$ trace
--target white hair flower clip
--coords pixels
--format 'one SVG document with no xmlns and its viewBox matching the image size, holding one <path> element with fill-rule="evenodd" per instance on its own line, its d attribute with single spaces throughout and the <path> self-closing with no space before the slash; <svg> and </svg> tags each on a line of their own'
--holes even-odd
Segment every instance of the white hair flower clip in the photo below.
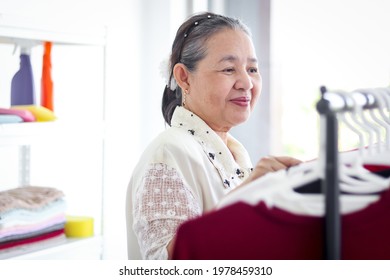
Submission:
<svg viewBox="0 0 390 280">
<path fill-rule="evenodd" d="M 173 75 L 172 74 L 172 78 L 170 80 L 171 72 L 171 66 L 169 60 L 169 56 L 167 59 L 163 60 L 160 64 L 160 73 L 162 77 L 163 77 L 168 88 L 173 91 L 177 88 L 177 83 Z"/>
</svg>

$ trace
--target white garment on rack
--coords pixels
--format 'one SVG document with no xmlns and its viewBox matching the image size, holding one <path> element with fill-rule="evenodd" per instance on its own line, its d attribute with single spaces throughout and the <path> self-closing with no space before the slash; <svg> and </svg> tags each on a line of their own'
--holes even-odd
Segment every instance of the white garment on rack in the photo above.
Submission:
<svg viewBox="0 0 390 280">
<path fill-rule="evenodd" d="M 319 165 L 316 161 L 311 161 L 292 167 L 287 170 L 280 170 L 275 172 L 269 173 L 247 185 L 232 192 L 221 200 L 218 204 L 218 208 L 222 208 L 240 201 L 253 205 L 255 205 L 261 201 L 264 201 L 268 207 L 278 207 L 294 214 L 314 216 L 324 216 L 325 210 L 323 194 L 302 194 L 294 191 L 294 188 L 298 188 L 307 184 L 314 182 L 320 178 L 318 171 L 315 167 Z M 379 199 L 379 195 L 348 195 L 340 195 L 340 207 L 341 213 L 346 214 L 362 209 Z"/>
</svg>

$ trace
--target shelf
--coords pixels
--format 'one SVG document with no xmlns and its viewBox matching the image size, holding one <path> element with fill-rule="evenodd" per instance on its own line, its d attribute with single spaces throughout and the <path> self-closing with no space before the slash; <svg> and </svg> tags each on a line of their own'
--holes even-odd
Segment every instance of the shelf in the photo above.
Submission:
<svg viewBox="0 0 390 280">
<path fill-rule="evenodd" d="M 84 141 L 87 138 L 96 139 L 104 137 L 105 129 L 103 123 L 96 122 L 92 123 L 88 122 L 73 123 L 58 121 L 53 121 L 49 122 L 29 122 L 10 124 L 0 124 L 0 146 L 13 145 L 30 145 L 39 142 L 41 143 L 46 141 L 61 140 L 65 139 L 70 136 L 75 137 L 83 137 Z"/>
<path fill-rule="evenodd" d="M 53 122 L 30 122 L 11 124 L 0 124 L 0 148 L 4 155 L 11 158 L 11 164 L 5 168 L 10 178 L 16 175 L 20 185 L 26 185 L 29 181 L 31 172 L 35 177 L 46 178 L 48 174 L 56 174 L 54 182 L 60 182 L 64 187 L 63 191 L 67 193 L 74 193 L 72 202 L 76 201 L 72 208 L 85 207 L 85 200 L 77 201 L 81 197 L 88 197 L 91 201 L 89 208 L 100 227 L 102 223 L 102 201 L 103 183 L 102 179 L 105 131 L 104 114 L 104 105 L 96 107 L 91 114 L 78 118 L 66 113 Z M 86 46 L 82 51 L 89 51 L 91 45 L 98 48 L 92 48 L 102 59 L 102 67 L 105 66 L 106 53 L 105 49 L 107 29 L 104 25 L 92 23 L 88 17 L 82 21 L 73 18 L 49 17 L 40 18 L 32 13 L 28 15 L 8 14 L 0 12 L 0 44 L 20 45 L 25 42 L 32 43 L 32 47 L 47 41 L 57 45 L 72 46 Z M 59 260 L 86 259 L 91 260 L 102 259 L 103 237 L 97 232 L 99 236 L 79 239 L 62 238 L 45 243 L 23 246 L 0 252 L 0 259 L 39 260 L 55 259 Z M 105 92 L 104 84 L 105 72 L 102 78 L 93 79 L 93 83 L 101 81 L 102 90 L 98 90 L 100 100 L 104 100 Z M 72 189 L 73 180 L 77 180 L 83 189 Z M 66 161 L 70 164 L 63 169 L 58 164 Z M 46 171 L 47 161 L 50 165 L 50 173 Z M 64 99 L 60 102 L 72 101 L 70 97 Z M 33 170 L 29 167 L 33 164 L 39 166 Z M 72 171 L 74 177 L 68 175 Z M 97 93 L 92 88 L 91 93 Z M 7 159 L 2 161 L 7 164 Z M 54 159 L 55 165 L 50 159 Z"/>
<path fill-rule="evenodd" d="M 96 260 L 101 259 L 102 247 L 102 236 L 96 236 L 89 238 L 67 238 L 48 247 L 44 248 L 38 248 L 31 246 L 23 246 L 17 249 L 8 251 L 7 253 L 0 253 L 0 260 L 56 260 L 76 260 L 74 259 L 83 260 Z"/>
<path fill-rule="evenodd" d="M 49 41 L 58 44 L 100 45 L 105 45 L 106 41 L 106 30 L 104 26 L 96 26 L 89 24 L 86 22 L 79 23 L 68 20 L 67 19 L 66 24 L 60 24 L 53 20 L 44 19 L 45 21 L 35 18 L 29 18 L 0 13 L 0 43 L 7 43 L 14 44 L 16 40 L 32 40 L 38 43 L 45 41 Z"/>
</svg>

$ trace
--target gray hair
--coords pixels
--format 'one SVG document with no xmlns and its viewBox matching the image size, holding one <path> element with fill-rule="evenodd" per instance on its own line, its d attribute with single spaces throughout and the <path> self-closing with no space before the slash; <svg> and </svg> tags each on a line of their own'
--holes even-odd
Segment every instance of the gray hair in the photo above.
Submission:
<svg viewBox="0 0 390 280">
<path fill-rule="evenodd" d="M 224 29 L 241 30 L 250 36 L 252 35 L 249 29 L 243 22 L 238 19 L 211 13 L 200 13 L 192 16 L 183 23 L 178 30 L 172 46 L 172 51 L 169 63 L 169 79 L 163 95 L 162 104 L 162 111 L 165 121 L 170 125 L 172 116 L 176 106 L 180 106 L 182 101 L 182 93 L 179 87 L 173 89 L 170 87 L 173 76 L 173 68 L 178 63 L 183 63 L 190 72 L 195 71 L 199 61 L 200 61 L 207 55 L 206 43 L 208 39 L 218 32 Z"/>
</svg>

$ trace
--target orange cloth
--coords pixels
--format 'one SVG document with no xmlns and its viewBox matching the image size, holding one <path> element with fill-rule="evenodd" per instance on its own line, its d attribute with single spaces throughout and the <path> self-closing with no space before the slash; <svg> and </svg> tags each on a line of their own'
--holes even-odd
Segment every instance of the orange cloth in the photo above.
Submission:
<svg viewBox="0 0 390 280">
<path fill-rule="evenodd" d="M 53 100 L 53 82 L 51 76 L 51 53 L 52 43 L 50 42 L 45 42 L 44 45 L 43 65 L 42 69 L 41 88 L 41 105 L 52 111 L 54 111 Z"/>
</svg>

